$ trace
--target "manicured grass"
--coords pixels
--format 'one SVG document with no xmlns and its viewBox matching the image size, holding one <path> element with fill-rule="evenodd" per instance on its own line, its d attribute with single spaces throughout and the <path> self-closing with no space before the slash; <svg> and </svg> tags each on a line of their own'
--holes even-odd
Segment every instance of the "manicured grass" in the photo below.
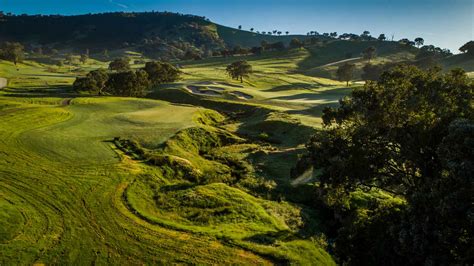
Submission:
<svg viewBox="0 0 474 266">
<path fill-rule="evenodd" d="M 53 66 L 26 61 L 18 66 L 18 72 L 11 63 L 1 61 L 0 76 L 9 78 L 9 86 L 0 93 L 0 264 L 106 264 L 231 264 L 312 263 L 333 264 L 331 257 L 320 243 L 298 236 L 298 230 L 305 225 L 301 218 L 301 207 L 297 204 L 275 201 L 264 197 L 254 188 L 267 186 L 270 190 L 274 185 L 271 175 L 260 176 L 249 164 L 250 153 L 269 148 L 269 144 L 245 143 L 235 133 L 257 138 L 264 131 L 282 146 L 300 145 L 317 125 L 304 125 L 292 115 L 304 117 L 304 106 L 316 103 L 308 100 L 292 103 L 278 97 L 290 97 L 309 91 L 311 86 L 320 92 L 311 92 L 311 98 L 339 86 L 339 82 L 289 73 L 297 66 L 292 61 L 305 56 L 305 51 L 291 52 L 286 59 L 272 61 L 270 57 L 254 58 L 256 76 L 243 87 L 227 78 L 224 73 L 215 74 L 210 66 L 190 64 L 184 68 L 185 76 L 179 85 L 171 85 L 168 90 L 188 95 L 182 87 L 204 81 L 220 82 L 226 92 L 239 91 L 252 95 L 253 99 L 243 100 L 229 95 L 213 100 L 207 108 L 217 106 L 247 110 L 251 115 L 231 121 L 213 111 L 194 105 L 174 104 L 159 100 L 79 95 L 71 91 L 70 86 L 76 76 L 106 64 L 92 60 L 80 69 L 66 67 L 59 69 Z M 151 151 L 162 149 L 164 154 L 187 160 L 203 173 L 202 185 L 194 183 L 124 154 L 112 143 L 115 137 L 135 140 Z M 198 144 L 196 137 L 206 139 L 194 128 L 203 128 L 226 136 L 236 142 L 212 148 L 204 155 L 196 145 L 213 145 L 206 142 Z M 235 177 L 230 162 L 250 168 L 240 179 Z M 217 68 L 225 67 L 225 62 L 216 60 Z"/>
</svg>

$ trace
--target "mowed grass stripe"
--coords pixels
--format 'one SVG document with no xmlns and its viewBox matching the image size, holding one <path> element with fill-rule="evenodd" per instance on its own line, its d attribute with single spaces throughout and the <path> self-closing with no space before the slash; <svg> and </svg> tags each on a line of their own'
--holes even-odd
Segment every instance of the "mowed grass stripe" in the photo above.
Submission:
<svg viewBox="0 0 474 266">
<path fill-rule="evenodd" d="M 73 105 L 64 107 L 23 103 L 11 103 L 22 109 L 1 108 L 0 153 L 0 185 L 1 201 L 13 202 L 14 208 L 23 215 L 24 225 L 13 233 L 16 237 L 0 243 L 0 262 L 26 264 L 36 263 L 73 264 L 107 263 L 120 264 L 131 264 L 176 262 L 205 264 L 234 263 L 257 264 L 266 263 L 264 259 L 241 249 L 226 246 L 211 237 L 196 237 L 189 233 L 177 232 L 148 224 L 128 211 L 121 201 L 123 185 L 135 178 L 134 173 L 129 171 L 129 166 L 120 161 L 103 140 L 126 133 L 133 135 L 136 126 L 117 121 L 117 115 L 127 115 L 153 108 L 169 108 L 170 113 L 183 111 L 182 124 L 171 126 L 177 130 L 193 125 L 191 107 L 174 106 L 161 102 L 111 98 L 107 99 L 75 99 Z M 160 142 L 173 132 L 167 130 L 164 137 L 154 128 L 150 128 L 150 135 L 156 134 L 151 141 Z M 150 122 L 159 124 L 155 115 L 149 114 Z M 101 123 L 109 123 L 108 131 L 102 132 Z M 142 120 L 146 118 L 146 114 L 138 113 Z M 202 108 L 194 108 L 197 113 Z"/>
</svg>

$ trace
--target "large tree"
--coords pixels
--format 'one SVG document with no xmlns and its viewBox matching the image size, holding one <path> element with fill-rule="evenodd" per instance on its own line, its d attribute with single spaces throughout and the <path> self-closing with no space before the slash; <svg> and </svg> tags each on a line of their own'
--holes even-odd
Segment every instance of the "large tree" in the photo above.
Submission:
<svg viewBox="0 0 474 266">
<path fill-rule="evenodd" d="M 153 85 L 156 85 L 169 82 L 173 82 L 179 79 L 181 71 L 169 63 L 165 62 L 159 62 L 156 61 L 152 62 L 146 62 L 144 69 L 148 75 L 148 77 Z"/>
<path fill-rule="evenodd" d="M 370 63 L 370 60 L 376 56 L 376 48 L 373 46 L 371 46 L 367 48 L 363 51 L 363 57 L 368 60 L 368 63 Z"/>
<path fill-rule="evenodd" d="M 338 67 L 336 74 L 337 76 L 340 81 L 346 81 L 346 85 L 349 86 L 349 81 L 351 81 L 353 76 L 353 73 L 355 69 L 355 65 L 354 64 L 346 63 L 345 64 Z"/>
<path fill-rule="evenodd" d="M 1 45 L 0 46 L 0 58 L 9 61 L 13 62 L 16 65 L 23 60 L 24 54 L 24 48 L 22 44 L 15 42 L 6 42 Z"/>
<path fill-rule="evenodd" d="M 87 92 L 96 94 L 100 95 L 104 94 L 104 89 L 109 76 L 108 75 L 107 71 L 103 69 L 97 69 L 99 70 L 94 70 L 90 72 L 85 76 L 87 77 L 81 77 L 77 78 L 73 84 L 73 88 L 77 91 L 87 91 Z"/>
<path fill-rule="evenodd" d="M 231 78 L 233 79 L 240 80 L 241 84 L 243 81 L 243 77 L 248 77 L 252 72 L 252 66 L 246 61 L 237 61 L 227 66 L 226 71 Z"/>
<path fill-rule="evenodd" d="M 416 37 L 414 41 L 417 47 L 419 47 L 423 45 L 424 43 L 424 39 L 420 37 Z"/>
<path fill-rule="evenodd" d="M 341 259 L 352 264 L 397 265 L 463 265 L 472 263 L 474 208 L 472 204 L 474 192 L 474 113 L 473 106 L 474 84 L 462 70 L 456 70 L 444 75 L 437 70 L 423 71 L 412 66 L 400 66 L 382 75 L 378 83 L 369 82 L 362 88 L 353 90 L 351 97 L 342 99 L 338 108 L 324 109 L 323 121 L 326 129 L 314 137 L 307 146 L 312 163 L 319 173 L 320 187 L 327 193 L 341 192 L 346 193 L 369 188 L 387 192 L 405 202 L 404 206 L 395 207 L 379 205 L 378 209 L 360 214 L 368 222 L 362 223 L 359 215 L 357 224 L 345 225 L 339 232 L 349 227 L 347 233 L 340 235 L 336 241 L 336 253 L 342 252 Z M 379 227 L 379 234 L 369 234 L 371 229 Z"/>
<path fill-rule="evenodd" d="M 472 56 L 473 54 L 474 56 L 474 41 L 470 41 L 468 42 L 458 49 L 462 52 L 465 53 L 466 53 Z"/>
</svg>

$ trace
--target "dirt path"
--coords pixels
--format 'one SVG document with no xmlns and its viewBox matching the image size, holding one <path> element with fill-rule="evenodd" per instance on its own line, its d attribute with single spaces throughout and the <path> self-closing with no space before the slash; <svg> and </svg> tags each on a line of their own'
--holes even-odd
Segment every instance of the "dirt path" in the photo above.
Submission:
<svg viewBox="0 0 474 266">
<path fill-rule="evenodd" d="M 358 57 L 354 58 L 346 59 L 338 61 L 323 65 L 324 66 L 319 66 L 321 67 L 325 67 L 339 64 L 344 63 L 355 61 L 360 59 L 363 57 Z"/>
<path fill-rule="evenodd" d="M 0 78 L 0 89 L 1 89 L 7 86 L 7 79 L 5 78 Z"/>
</svg>

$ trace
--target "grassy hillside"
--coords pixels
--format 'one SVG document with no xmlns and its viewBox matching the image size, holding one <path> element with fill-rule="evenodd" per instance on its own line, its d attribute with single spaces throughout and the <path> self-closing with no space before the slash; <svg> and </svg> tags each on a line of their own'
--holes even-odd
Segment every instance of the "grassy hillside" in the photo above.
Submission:
<svg viewBox="0 0 474 266">
<path fill-rule="evenodd" d="M 280 55 L 282 59 L 274 60 L 278 53 L 249 58 L 257 73 L 243 84 L 228 80 L 223 69 L 230 59 L 217 58 L 183 64 L 184 77 L 179 83 L 156 88 L 149 97 L 167 100 L 80 96 L 69 89 L 76 76 L 107 64 L 93 59 L 83 66 L 55 66 L 29 61 L 19 64 L 18 69 L 11 63 L 0 61 L 0 76 L 8 78 L 10 86 L 0 91 L 0 214 L 0 258 L 1 263 L 87 264 L 94 263 L 123 264 L 163 263 L 208 264 L 314 264 L 333 265 L 334 261 L 325 249 L 325 242 L 318 214 L 301 203 L 281 200 L 291 187 L 289 176 L 290 169 L 296 161 L 298 152 L 290 148 L 303 144 L 318 125 L 319 118 L 306 112 L 319 98 L 330 97 L 333 104 L 337 98 L 330 91 L 338 91 L 342 84 L 331 80 L 308 77 L 293 72 L 308 53 L 302 50 Z M 152 157 L 142 157 L 116 142 L 116 138 L 131 140 L 147 151 Z M 193 94 L 189 86 L 221 92 L 216 96 Z M 257 165 L 263 161 L 279 165 L 280 172 Z M 280 97 L 293 97 L 295 102 L 287 101 Z M 189 176 L 187 170 L 198 174 Z"/>
<path fill-rule="evenodd" d="M 44 53 L 48 53 L 55 49 L 66 52 L 84 53 L 87 48 L 92 53 L 100 54 L 106 49 L 111 51 L 123 49 L 142 51 L 150 54 L 156 54 L 163 50 L 167 50 L 167 53 L 175 56 L 184 54 L 187 50 L 200 49 L 204 51 L 220 50 L 227 46 L 231 48 L 237 45 L 246 47 L 259 46 L 264 39 L 270 42 L 282 41 L 287 44 L 294 36 L 266 36 L 219 25 L 199 16 L 165 12 L 145 12 L 143 13 L 111 13 L 68 16 L 44 16 L 40 15 L 32 16 L 23 15 L 19 16 L 12 16 L 2 15 L 0 23 L 0 42 L 7 41 L 17 41 L 23 43 L 33 50 L 42 47 Z M 302 39 L 306 36 L 296 36 Z"/>
<path fill-rule="evenodd" d="M 474 57 L 471 56 L 467 54 L 459 54 L 444 59 L 440 62 L 445 69 L 462 68 L 468 72 L 474 72 Z"/>
<path fill-rule="evenodd" d="M 245 47 L 249 47 L 260 46 L 262 41 L 264 40 L 268 42 L 276 42 L 281 41 L 288 45 L 292 38 L 297 38 L 303 40 L 309 37 L 305 35 L 283 35 L 279 36 L 275 35 L 265 35 L 243 30 L 241 30 L 216 24 L 217 32 L 220 37 L 231 47 L 238 45 Z"/>
<path fill-rule="evenodd" d="M 15 65 L 0 60 L 0 77 L 8 78 L 8 86 L 0 91 L 0 264 L 260 264 L 335 265 L 327 238 L 330 230 L 323 225 L 327 214 L 316 207 L 314 185 L 315 173 L 309 172 L 295 180 L 291 178 L 291 171 L 304 151 L 304 144 L 321 126 L 322 110 L 328 106 L 337 106 L 339 98 L 347 96 L 358 83 L 349 87 L 333 79 L 335 69 L 347 59 L 357 64 L 358 72 L 365 62 L 359 58 L 361 52 L 370 45 L 377 46 L 378 56 L 372 61 L 378 64 L 412 60 L 418 49 L 391 42 L 364 42 L 330 41 L 298 49 L 266 52 L 257 56 L 213 57 L 202 60 L 176 61 L 183 73 L 179 82 L 154 87 L 145 98 L 127 98 L 78 94 L 70 88 L 75 78 L 97 68 L 106 68 L 108 63 L 93 59 L 84 64 L 55 66 L 47 55 Z M 1 37 L 18 37 L 33 43 L 31 23 L 57 24 L 62 19 L 71 20 L 63 26 L 50 27 L 51 34 L 60 33 L 67 26 L 78 30 L 54 38 L 64 49 L 107 46 L 96 42 L 95 38 L 112 26 L 98 24 L 104 17 L 113 17 L 124 32 L 134 31 L 136 35 L 116 36 L 109 40 L 119 44 L 110 56 L 126 54 L 136 59 L 143 59 L 133 45 L 151 35 L 180 36 L 168 31 L 166 16 L 178 19 L 186 38 L 197 32 L 204 34 L 211 44 L 255 46 L 262 40 L 287 42 L 292 36 L 264 36 L 216 25 L 199 17 L 152 13 L 148 14 L 115 14 L 69 17 L 25 17 L 15 17 L 15 23 L 25 23 L 15 31 L 0 25 Z M 242 83 L 229 78 L 224 70 L 230 62 L 247 59 L 255 72 Z M 444 60 L 446 68 L 461 64 L 470 67 L 465 58 L 455 56 Z M 91 16 L 97 28 L 82 28 Z M 353 196 L 357 202 L 368 195 L 361 193 Z M 128 47 L 122 47 L 121 41 L 129 42 Z M 140 62 L 132 68 L 142 67 L 144 62 Z"/>
</svg>

